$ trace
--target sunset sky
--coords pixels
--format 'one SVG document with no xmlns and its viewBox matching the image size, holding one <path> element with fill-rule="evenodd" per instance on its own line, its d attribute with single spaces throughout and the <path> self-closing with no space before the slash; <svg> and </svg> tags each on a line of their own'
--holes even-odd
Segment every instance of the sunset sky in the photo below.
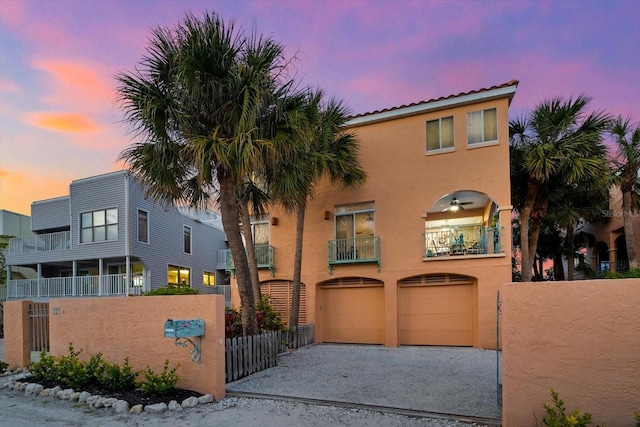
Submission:
<svg viewBox="0 0 640 427">
<path fill-rule="evenodd" d="M 0 208 L 29 215 L 32 201 L 67 195 L 71 180 L 122 169 L 116 157 L 132 141 L 121 121 L 123 115 L 114 102 L 117 71 L 131 71 L 143 56 L 151 27 L 176 25 L 188 11 L 199 17 L 206 10 L 219 12 L 225 21 L 234 19 L 240 27 L 271 36 L 286 47 L 287 57 L 298 57 L 297 77 L 301 85 L 321 87 L 328 95 L 343 99 L 355 114 L 392 107 L 501 84 L 513 79 L 521 81 L 510 110 L 511 117 L 521 116 L 542 101 L 555 96 L 570 97 L 583 93 L 593 97 L 591 107 L 640 120 L 640 2 L 631 0 L 497 1 L 319 0 L 257 1 L 139 0 L 0 0 Z"/>
</svg>

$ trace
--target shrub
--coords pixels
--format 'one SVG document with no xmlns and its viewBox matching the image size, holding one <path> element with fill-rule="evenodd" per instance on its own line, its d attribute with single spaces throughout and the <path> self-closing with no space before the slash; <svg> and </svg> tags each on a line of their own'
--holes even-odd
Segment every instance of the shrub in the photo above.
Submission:
<svg viewBox="0 0 640 427">
<path fill-rule="evenodd" d="M 158 374 L 154 373 L 148 366 L 146 370 L 142 372 L 144 379 L 141 385 L 142 390 L 147 394 L 156 395 L 165 395 L 175 390 L 179 378 L 176 372 L 180 364 L 176 364 L 172 369 L 169 369 L 169 361 L 167 358 L 164 363 L 163 371 Z"/>
<path fill-rule="evenodd" d="M 566 409 L 563 400 L 559 398 L 558 393 L 551 389 L 552 403 L 554 404 L 544 403 L 544 406 L 546 413 L 542 421 L 545 426 L 554 427 L 582 427 L 592 423 L 591 414 L 582 412 L 575 410 L 569 414 L 566 414 Z"/>
<path fill-rule="evenodd" d="M 640 427 L 640 412 L 634 412 L 634 417 L 636 421 L 636 427 Z"/>
<path fill-rule="evenodd" d="M 72 343 L 69 343 L 69 355 L 62 356 L 57 360 L 58 380 L 63 383 L 66 387 L 77 389 L 83 386 L 97 381 L 102 374 L 104 363 L 102 360 L 102 352 L 92 356 L 87 363 L 82 361 L 78 357 L 82 352 L 82 348 L 79 352 L 74 350 Z"/>
<path fill-rule="evenodd" d="M 256 308 L 258 323 L 258 325 L 260 332 L 269 331 L 285 331 L 286 328 L 278 312 L 275 311 L 270 304 L 270 298 L 268 295 L 262 297 L 262 299 L 257 303 Z"/>
<path fill-rule="evenodd" d="M 163 287 L 149 291 L 144 295 L 151 296 L 176 295 L 192 295 L 199 294 L 199 290 L 189 287 L 182 287 L 166 286 L 168 287 Z"/>
<path fill-rule="evenodd" d="M 231 339 L 230 338 L 242 336 L 243 330 L 241 318 L 239 311 L 232 308 L 227 307 L 225 311 L 225 338 Z"/>
<path fill-rule="evenodd" d="M 5 362 L 1 360 L 0 361 L 0 374 L 3 373 L 7 370 L 8 366 L 9 365 Z"/>
<path fill-rule="evenodd" d="M 135 381 L 138 374 L 129 364 L 129 359 L 127 356 L 124 360 L 124 364 L 121 368 L 118 364 L 105 362 L 103 367 L 102 374 L 98 379 L 98 381 L 101 385 L 109 390 L 116 391 L 130 390 L 135 388 L 136 384 Z"/>
<path fill-rule="evenodd" d="M 606 279 L 613 279 L 636 278 L 640 278 L 640 267 L 631 270 L 625 273 L 607 271 L 601 272 L 600 277 Z"/>
<path fill-rule="evenodd" d="M 59 376 L 59 372 L 57 362 L 55 357 L 49 354 L 43 349 L 40 354 L 40 358 L 38 362 L 32 362 L 29 366 L 29 370 L 35 380 L 40 380 L 57 381 Z"/>
</svg>

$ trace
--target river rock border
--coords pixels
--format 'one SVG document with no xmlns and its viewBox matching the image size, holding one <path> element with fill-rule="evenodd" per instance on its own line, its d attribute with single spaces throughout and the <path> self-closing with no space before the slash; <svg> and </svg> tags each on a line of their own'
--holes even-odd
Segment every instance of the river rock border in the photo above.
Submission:
<svg viewBox="0 0 640 427">
<path fill-rule="evenodd" d="M 124 413 L 139 414 L 143 412 L 154 414 L 161 414 L 167 411 L 179 412 L 187 408 L 192 408 L 198 405 L 212 403 L 215 401 L 212 394 L 207 394 L 199 396 L 192 396 L 179 403 L 173 399 L 169 404 L 163 403 L 154 404 L 145 406 L 141 404 L 130 407 L 127 401 L 110 398 L 97 395 L 92 395 L 85 391 L 76 391 L 72 389 L 63 389 L 59 386 L 52 388 L 45 388 L 40 384 L 28 382 L 31 375 L 27 370 L 20 368 L 14 371 L 7 371 L 1 375 L 0 387 L 12 391 L 24 392 L 25 395 L 29 395 L 41 397 L 54 397 L 63 400 L 74 402 L 82 403 L 93 408 L 111 408 L 117 413 Z"/>
</svg>

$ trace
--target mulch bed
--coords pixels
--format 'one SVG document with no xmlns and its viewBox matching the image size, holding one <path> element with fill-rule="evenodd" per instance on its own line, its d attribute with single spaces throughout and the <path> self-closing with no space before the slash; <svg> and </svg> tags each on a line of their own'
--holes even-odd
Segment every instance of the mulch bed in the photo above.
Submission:
<svg viewBox="0 0 640 427">
<path fill-rule="evenodd" d="M 167 394 L 160 396 L 147 394 L 140 389 L 136 389 L 121 391 L 108 391 L 98 384 L 89 384 L 82 387 L 82 389 L 77 391 L 86 391 L 93 395 L 99 395 L 103 397 L 109 397 L 127 401 L 130 407 L 140 404 L 145 406 L 160 403 L 164 403 L 168 405 L 170 401 L 174 400 L 180 404 L 186 399 L 193 396 L 198 397 L 203 393 L 181 389 L 175 389 Z M 39 380 L 35 382 L 46 388 L 52 388 L 59 386 L 65 390 L 64 386 L 54 381 Z"/>
</svg>

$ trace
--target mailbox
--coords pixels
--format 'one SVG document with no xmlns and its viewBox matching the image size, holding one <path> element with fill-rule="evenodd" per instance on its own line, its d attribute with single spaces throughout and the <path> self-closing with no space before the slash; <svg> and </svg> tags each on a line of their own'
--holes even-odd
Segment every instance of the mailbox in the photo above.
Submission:
<svg viewBox="0 0 640 427">
<path fill-rule="evenodd" d="M 169 319 L 165 321 L 164 330 L 164 337 L 171 338 L 200 337 L 204 335 L 204 320 L 200 319 L 187 319 L 175 320 Z"/>
</svg>

